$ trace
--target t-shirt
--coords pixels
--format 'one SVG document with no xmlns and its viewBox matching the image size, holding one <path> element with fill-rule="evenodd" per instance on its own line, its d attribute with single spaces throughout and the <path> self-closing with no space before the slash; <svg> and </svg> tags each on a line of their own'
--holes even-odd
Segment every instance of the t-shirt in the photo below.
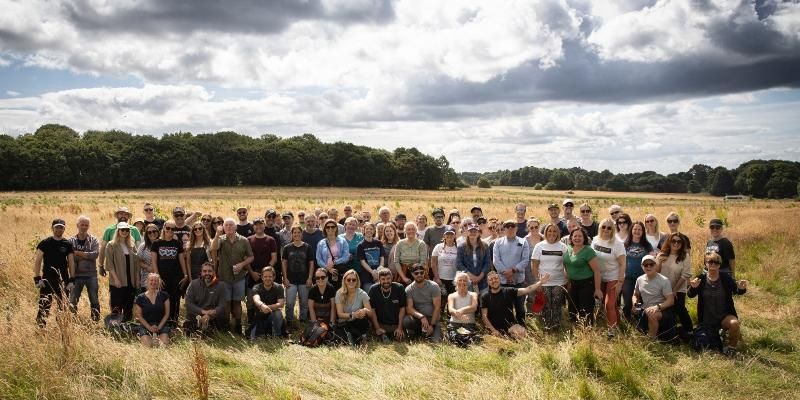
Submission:
<svg viewBox="0 0 800 400">
<path fill-rule="evenodd" d="M 178 255 L 184 252 L 184 248 L 177 239 L 166 240 L 158 239 L 151 245 L 151 251 L 156 253 L 156 264 L 158 268 L 158 272 L 163 278 L 170 277 L 181 277 L 183 273 L 180 267 Z"/>
<path fill-rule="evenodd" d="M 254 234 L 246 238 L 250 245 L 254 258 L 251 264 L 251 269 L 256 272 L 260 273 L 263 268 L 269 264 L 272 254 L 278 252 L 277 244 L 273 238 L 269 236 L 265 236 L 261 238 L 256 237 Z"/>
<path fill-rule="evenodd" d="M 617 257 L 626 255 L 624 243 L 614 238 L 609 241 L 596 237 L 592 243 L 592 247 L 596 254 L 598 259 L 599 269 L 601 276 L 601 280 L 604 282 L 614 281 L 619 279 L 621 266 Z"/>
<path fill-rule="evenodd" d="M 651 245 L 653 249 L 657 252 L 661 249 L 660 248 L 659 246 L 664 235 L 658 231 L 657 235 L 651 235 L 647 234 L 646 237 L 648 241 Z"/>
<path fill-rule="evenodd" d="M 281 258 L 287 262 L 287 278 L 290 283 L 296 285 L 305 284 L 309 276 L 309 263 L 314 261 L 314 251 L 309 244 L 302 242 L 300 246 L 296 246 L 291 243 L 283 247 Z"/>
<path fill-rule="evenodd" d="M 399 283 L 392 281 L 388 295 L 382 291 L 380 283 L 376 283 L 371 286 L 368 293 L 371 305 L 376 314 L 378 322 L 382 325 L 399 325 L 400 321 L 398 319 L 400 309 L 406 307 L 406 292 L 404 287 Z"/>
<path fill-rule="evenodd" d="M 437 298 L 441 298 L 441 292 L 439 286 L 435 282 L 429 280 L 425 280 L 420 288 L 415 281 L 405 288 L 406 299 L 411 298 L 415 309 L 427 317 L 432 317 L 433 315 L 434 307 L 433 300 Z"/>
<path fill-rule="evenodd" d="M 145 293 L 138 294 L 134 303 L 140 307 L 142 313 L 142 317 L 149 325 L 158 325 L 165 315 L 165 304 L 169 299 L 169 294 L 165 291 L 158 290 L 154 304 L 150 302 Z"/>
<path fill-rule="evenodd" d="M 324 237 L 322 231 L 316 229 L 313 233 L 309 233 L 305 230 L 303 231 L 302 236 L 302 241 L 309 244 L 313 249 L 317 249 L 319 243 Z M 321 267 L 317 265 L 315 260 L 315 267 Z"/>
<path fill-rule="evenodd" d="M 253 224 L 249 222 L 245 223 L 247 224 L 237 224 L 236 228 L 236 232 L 240 235 L 246 238 L 248 238 L 253 235 L 255 234 Z"/>
<path fill-rule="evenodd" d="M 285 299 L 284 288 L 282 285 L 277 283 L 273 283 L 269 289 L 265 288 L 263 283 L 257 283 L 253 288 L 253 296 L 258 295 L 262 303 L 269 305 L 276 304 L 281 299 Z"/>
<path fill-rule="evenodd" d="M 320 292 L 319 286 L 315 285 L 309 291 L 308 299 L 314 301 L 314 309 L 317 319 L 330 320 L 331 304 L 336 294 L 336 290 L 332 285 L 326 284 L 324 291 Z"/>
<path fill-rule="evenodd" d="M 640 298 L 645 308 L 664 302 L 668 296 L 672 293 L 672 288 L 668 278 L 662 275 L 657 273 L 652 280 L 648 279 L 647 275 L 643 275 L 638 278 L 635 285 L 635 291 L 640 292 Z"/>
<path fill-rule="evenodd" d="M 626 253 L 626 266 L 625 275 L 626 279 L 634 279 L 643 274 L 643 270 L 641 266 L 641 261 L 648 253 L 644 246 L 638 243 L 632 242 L 627 246 Z"/>
<path fill-rule="evenodd" d="M 516 236 L 520 238 L 525 238 L 528 234 L 527 221 L 517 221 L 517 229 Z"/>
<path fill-rule="evenodd" d="M 431 256 L 432 254 L 433 248 L 442 242 L 443 236 L 447 226 L 444 225 L 440 227 L 436 227 L 435 225 L 427 228 L 424 235 L 423 239 L 424 243 L 428 246 L 428 255 Z"/>
<path fill-rule="evenodd" d="M 191 226 L 187 224 L 186 224 L 182 227 L 177 227 L 173 229 L 173 233 L 178 240 L 178 241 L 183 242 L 183 237 L 189 235 L 191 235 Z"/>
<path fill-rule="evenodd" d="M 583 228 L 587 233 L 588 237 L 593 238 L 597 236 L 599 227 L 598 223 L 594 220 L 589 226 L 583 225 L 579 219 L 578 225 L 579 223 L 579 227 Z"/>
<path fill-rule="evenodd" d="M 351 302 L 347 302 L 344 294 L 341 289 L 337 291 L 335 297 L 335 301 L 337 305 L 342 304 L 342 311 L 349 314 L 363 308 L 365 303 L 369 303 L 369 297 L 367 293 L 360 288 L 355 288 L 355 294 L 350 298 Z M 344 318 L 340 318 L 339 321 L 348 321 Z"/>
<path fill-rule="evenodd" d="M 231 243 L 227 238 L 227 234 L 219 235 L 219 245 L 217 253 L 217 257 L 219 262 L 217 274 L 221 280 L 227 283 L 232 283 L 243 279 L 248 272 L 243 268 L 237 273 L 234 273 L 233 268 L 234 264 L 240 263 L 246 258 L 253 255 L 253 253 L 248 240 L 237 233 L 235 239 Z"/>
<path fill-rule="evenodd" d="M 443 243 L 439 243 L 435 245 L 431 254 L 432 257 L 437 257 L 439 278 L 447 280 L 454 280 L 457 269 L 456 263 L 457 257 L 457 245 L 447 246 Z"/>
<path fill-rule="evenodd" d="M 517 296 L 518 288 L 508 287 L 500 287 L 498 293 L 493 293 L 491 289 L 483 293 L 481 297 L 481 309 L 487 309 L 487 316 L 493 327 L 500 331 L 507 331 L 516 321 L 514 314 L 514 303 Z"/>
<path fill-rule="evenodd" d="M 707 242 L 706 248 L 706 252 L 713 251 L 719 253 L 721 257 L 720 271 L 730 271 L 730 260 L 735 260 L 735 254 L 733 246 L 731 242 L 726 238 L 723 237 L 717 240 L 712 239 Z"/>
<path fill-rule="evenodd" d="M 112 241 L 115 237 L 117 224 L 115 223 L 108 226 L 104 231 L 102 239 L 103 241 L 108 242 Z M 139 232 L 135 227 L 131 226 L 130 232 L 131 236 L 135 242 L 141 242 L 141 236 Z"/>
<path fill-rule="evenodd" d="M 707 279 L 702 291 L 703 301 L 703 317 L 704 321 L 699 321 L 705 326 L 713 328 L 717 328 L 721 322 L 727 315 L 731 314 L 728 310 L 724 289 L 720 279 L 713 283 Z"/>
<path fill-rule="evenodd" d="M 43 252 L 43 277 L 49 281 L 57 282 L 60 279 L 66 280 L 69 279 L 68 262 L 67 257 L 74 252 L 72 244 L 65 238 L 57 239 L 51 236 L 41 241 L 37 246 L 37 249 Z"/>
<path fill-rule="evenodd" d="M 347 240 L 345 233 L 338 236 L 342 238 L 346 241 L 348 246 L 346 250 L 350 253 L 350 257 L 348 262 L 346 264 L 348 269 L 353 269 L 358 272 L 360 272 L 362 268 L 360 261 L 357 256 L 359 244 L 363 242 L 364 238 L 361 233 L 356 232 L 351 240 Z"/>
<path fill-rule="evenodd" d="M 145 227 L 150 224 L 154 224 L 158 229 L 160 231 L 161 231 L 165 222 L 165 220 L 161 218 L 156 218 L 152 221 L 150 221 L 144 220 Z"/>
<path fill-rule="evenodd" d="M 586 245 L 577 253 L 574 253 L 573 246 L 569 246 L 563 258 L 569 279 L 574 281 L 592 278 L 594 274 L 588 263 L 597 256 L 595 252 L 590 246 Z"/>
<path fill-rule="evenodd" d="M 550 273 L 550 280 L 543 286 L 560 286 L 567 283 L 567 278 L 564 269 L 564 256 L 567 252 L 568 246 L 559 241 L 551 244 L 546 241 L 541 241 L 535 245 L 531 255 L 531 259 L 539 260 L 539 272 L 542 276 L 546 273 Z M 538 280 L 538 276 L 533 278 Z"/>
<path fill-rule="evenodd" d="M 381 257 L 386 257 L 386 255 L 382 242 L 374 238 L 372 241 L 363 241 L 358 245 L 357 254 L 357 259 L 359 262 L 363 260 L 367 262 L 367 263 L 373 270 L 381 266 L 380 261 Z"/>
</svg>

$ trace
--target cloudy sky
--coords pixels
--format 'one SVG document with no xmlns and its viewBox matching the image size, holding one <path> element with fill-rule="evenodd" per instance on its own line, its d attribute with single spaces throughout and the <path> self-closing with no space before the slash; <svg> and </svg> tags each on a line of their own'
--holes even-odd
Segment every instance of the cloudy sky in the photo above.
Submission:
<svg viewBox="0 0 800 400">
<path fill-rule="evenodd" d="M 623 172 L 654 170 L 664 173 L 682 171 L 697 163 L 733 167 L 751 158 L 800 160 L 800 1 L 650 0 L 425 1 L 421 0 L 251 0 L 229 1 L 199 0 L 62 0 L 0 0 L 0 132 L 13 135 L 31 132 L 44 123 L 63 123 L 77 130 L 116 128 L 139 134 L 159 135 L 177 131 L 200 133 L 228 130 L 255 136 L 271 133 L 286 137 L 309 132 L 326 141 L 344 141 L 389 149 L 414 146 L 433 156 L 444 154 L 458 171 L 484 171 L 525 166 L 572 167 Z"/>
</svg>

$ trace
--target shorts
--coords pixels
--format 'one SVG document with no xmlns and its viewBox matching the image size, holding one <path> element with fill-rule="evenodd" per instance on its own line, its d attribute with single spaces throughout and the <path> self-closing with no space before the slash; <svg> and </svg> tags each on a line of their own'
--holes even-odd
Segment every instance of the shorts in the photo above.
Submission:
<svg viewBox="0 0 800 400">
<path fill-rule="evenodd" d="M 143 326 L 139 326 L 136 330 L 136 335 L 139 336 L 143 336 L 149 335 L 153 334 L 149 331 Z M 166 324 L 165 326 L 161 328 L 158 332 L 159 335 L 164 334 L 169 334 L 171 330 Z"/>
<path fill-rule="evenodd" d="M 246 281 L 244 278 L 237 281 L 231 283 L 227 283 L 229 289 L 230 295 L 230 301 L 233 302 L 237 301 L 241 301 L 245 298 L 246 292 Z"/>
</svg>

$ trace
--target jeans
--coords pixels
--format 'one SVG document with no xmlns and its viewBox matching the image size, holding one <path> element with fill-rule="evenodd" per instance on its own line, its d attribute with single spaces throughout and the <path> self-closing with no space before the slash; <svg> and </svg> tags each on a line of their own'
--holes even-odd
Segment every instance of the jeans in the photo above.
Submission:
<svg viewBox="0 0 800 400">
<path fill-rule="evenodd" d="M 306 283 L 296 284 L 291 283 L 285 288 L 286 302 L 286 321 L 289 322 L 294 321 L 294 313 L 295 305 L 298 295 L 300 299 L 299 314 L 299 321 L 306 321 L 308 318 L 308 302 L 309 288 L 304 284 Z"/>
<path fill-rule="evenodd" d="M 253 326 L 250 332 L 250 339 L 253 340 L 260 336 L 271 335 L 275 337 L 280 337 L 282 332 L 283 320 L 283 316 L 281 310 L 275 310 L 268 314 L 265 314 L 258 312 L 256 316 L 256 322 Z"/>
<path fill-rule="evenodd" d="M 632 317 L 632 312 L 633 302 L 632 298 L 635 288 L 636 278 L 630 278 L 626 276 L 623 285 L 622 289 L 623 311 L 623 315 L 629 322 L 633 320 Z"/>
<path fill-rule="evenodd" d="M 85 287 L 87 292 L 91 309 L 91 319 L 98 322 L 100 314 L 100 306 L 98 296 L 99 285 L 97 275 L 93 276 L 79 276 L 74 279 L 74 286 L 69 295 L 69 300 L 73 312 L 77 312 L 77 306 L 84 287 Z"/>
</svg>

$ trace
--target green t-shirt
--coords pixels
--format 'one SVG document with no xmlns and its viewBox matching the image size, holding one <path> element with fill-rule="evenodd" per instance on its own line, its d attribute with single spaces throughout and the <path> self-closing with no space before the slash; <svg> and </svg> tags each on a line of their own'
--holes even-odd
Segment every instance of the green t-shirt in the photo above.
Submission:
<svg viewBox="0 0 800 400">
<path fill-rule="evenodd" d="M 593 277 L 593 272 L 589 265 L 589 262 L 596 257 L 596 253 L 589 245 L 585 245 L 577 254 L 573 254 L 573 249 L 570 245 L 563 257 L 565 266 L 570 280 L 581 280 L 591 278 Z"/>
<path fill-rule="evenodd" d="M 247 273 L 245 269 L 240 270 L 238 274 L 234 274 L 233 269 L 233 265 L 241 262 L 246 258 L 253 255 L 252 249 L 248 240 L 236 232 L 236 239 L 232 242 L 228 241 L 225 234 L 221 235 L 217 255 L 219 260 L 218 269 L 218 275 L 221 280 L 228 283 L 236 282 L 244 278 Z"/>
<path fill-rule="evenodd" d="M 117 224 L 116 223 L 107 227 L 104 232 L 102 240 L 109 243 L 113 239 L 116 232 L 116 228 Z M 141 242 L 141 237 L 139 232 L 137 228 L 132 225 L 130 229 L 131 236 L 136 243 Z"/>
</svg>

